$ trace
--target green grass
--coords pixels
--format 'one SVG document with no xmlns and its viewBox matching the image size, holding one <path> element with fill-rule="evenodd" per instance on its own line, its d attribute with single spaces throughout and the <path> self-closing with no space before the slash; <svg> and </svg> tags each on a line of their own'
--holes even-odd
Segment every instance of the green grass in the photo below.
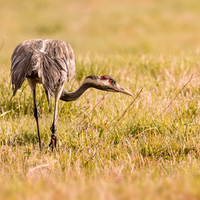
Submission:
<svg viewBox="0 0 200 200">
<path fill-rule="evenodd" d="M 200 6 L 198 1 L 193 0 L 189 2 L 185 0 L 169 1 L 144 0 L 140 1 L 66 1 L 62 0 L 54 1 L 26 1 L 20 0 L 12 1 L 0 1 L 0 22 L 1 28 L 0 39 L 5 42 L 0 52 L 0 115 L 0 183 L 1 187 L 0 198 L 9 199 L 59 199 L 63 198 L 67 199 L 198 199 L 200 195 L 200 148 L 199 77 L 200 45 L 199 28 Z M 71 44 L 75 52 L 77 69 L 76 77 L 64 86 L 68 90 L 76 90 L 86 75 L 95 74 L 99 75 L 108 74 L 115 78 L 117 82 L 135 95 L 143 88 L 142 92 L 130 108 L 126 110 L 134 98 L 122 94 L 108 93 L 96 108 L 87 116 L 106 92 L 91 89 L 85 92 L 77 101 L 68 103 L 59 102 L 59 110 L 57 130 L 59 140 L 57 150 L 54 154 L 47 148 L 51 133 L 50 129 L 53 119 L 54 97 L 51 101 L 49 108 L 47 103 L 45 93 L 42 86 L 37 86 L 37 101 L 40 113 L 40 121 L 41 135 L 44 149 L 41 156 L 39 149 L 36 125 L 33 113 L 33 103 L 31 91 L 26 81 L 11 101 L 12 91 L 10 81 L 10 57 L 15 46 L 22 41 L 31 38 L 52 38 L 66 40 Z M 193 75 L 192 81 L 186 84 Z"/>
</svg>

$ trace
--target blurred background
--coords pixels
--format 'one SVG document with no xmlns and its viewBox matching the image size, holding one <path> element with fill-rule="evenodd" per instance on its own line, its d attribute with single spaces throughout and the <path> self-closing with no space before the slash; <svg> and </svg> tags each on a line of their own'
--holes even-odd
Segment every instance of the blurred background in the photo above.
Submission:
<svg viewBox="0 0 200 200">
<path fill-rule="evenodd" d="M 131 54 L 135 55 L 142 54 L 179 54 L 183 52 L 189 53 L 194 52 L 198 53 L 200 44 L 200 2 L 197 0 L 178 0 L 174 1 L 166 0 L 97 0 L 42 0 L 0 0 L 0 44 L 4 43 L 0 53 L 0 68 L 10 65 L 10 57 L 16 45 L 25 40 L 36 38 L 47 38 L 65 40 L 71 44 L 77 57 L 83 57 L 89 54 L 94 55 L 102 56 L 118 54 Z"/>
</svg>

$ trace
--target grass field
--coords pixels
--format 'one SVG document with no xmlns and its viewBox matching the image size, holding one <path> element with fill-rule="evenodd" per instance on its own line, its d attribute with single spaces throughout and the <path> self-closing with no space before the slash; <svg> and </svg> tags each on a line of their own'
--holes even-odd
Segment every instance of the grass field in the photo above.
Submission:
<svg viewBox="0 0 200 200">
<path fill-rule="evenodd" d="M 200 3 L 196 0 L 178 0 L 174 1 L 154 0 L 92 1 L 46 0 L 42 1 L 18 0 L 0 0 L 0 7 L 0 123 L 0 199 L 95 199 L 99 200 L 108 199 L 200 199 L 200 96 L 199 92 L 200 72 Z M 48 38 L 65 40 L 71 44 L 76 56 L 77 73 L 75 78 L 64 87 L 68 90 L 75 90 L 81 83 L 85 76 L 93 74 L 100 75 L 108 74 L 115 78 L 118 83 L 133 93 L 134 97 L 90 89 L 76 101 L 68 103 L 59 102 L 58 133 L 59 138 L 57 151 L 53 153 L 47 147 L 50 140 L 54 103 L 52 97 L 49 109 L 42 86 L 37 87 L 37 97 L 40 114 L 40 124 L 44 151 L 40 154 L 35 120 L 33 114 L 32 93 L 26 81 L 11 101 L 12 92 L 10 80 L 10 58 L 15 46 L 24 40 L 34 38 Z"/>
</svg>

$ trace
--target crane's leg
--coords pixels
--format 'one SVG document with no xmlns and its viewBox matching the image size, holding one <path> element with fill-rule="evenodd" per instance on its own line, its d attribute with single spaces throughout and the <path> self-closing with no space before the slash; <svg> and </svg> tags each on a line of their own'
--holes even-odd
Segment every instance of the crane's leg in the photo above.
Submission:
<svg viewBox="0 0 200 200">
<path fill-rule="evenodd" d="M 34 116 L 36 120 L 38 133 L 39 143 L 40 151 L 42 151 L 42 147 L 41 138 L 39 124 L 39 113 L 37 108 L 36 99 L 36 93 L 34 88 L 33 92 L 33 96 L 34 106 Z"/>
<path fill-rule="evenodd" d="M 62 91 L 63 87 L 59 90 L 55 91 L 55 101 L 54 114 L 53 123 L 50 129 L 52 132 L 51 136 L 51 140 L 49 144 L 50 147 L 52 144 L 52 150 L 53 152 L 54 148 L 56 149 L 57 136 L 56 129 L 57 131 L 56 126 L 57 117 L 58 107 L 58 102 L 60 98 Z"/>
<path fill-rule="evenodd" d="M 38 133 L 39 143 L 40 151 L 42 151 L 42 147 L 41 138 L 39 124 L 39 112 L 37 108 L 36 99 L 36 84 L 33 80 L 29 79 L 28 78 L 28 82 L 32 90 L 33 94 L 34 111 L 34 116 L 36 120 L 37 125 L 37 129 Z"/>
</svg>

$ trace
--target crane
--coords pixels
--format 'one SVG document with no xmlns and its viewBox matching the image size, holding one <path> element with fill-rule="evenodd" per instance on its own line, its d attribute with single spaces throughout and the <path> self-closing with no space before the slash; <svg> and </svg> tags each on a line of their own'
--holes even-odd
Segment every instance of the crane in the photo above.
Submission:
<svg viewBox="0 0 200 200">
<path fill-rule="evenodd" d="M 133 96 L 130 92 L 126 90 L 118 84 L 116 82 L 111 76 L 105 75 L 100 76 L 94 75 L 87 76 L 77 90 L 73 92 L 67 92 L 64 88 L 64 83 L 71 80 L 75 74 L 75 58 L 73 50 L 69 43 L 61 40 L 43 39 L 33 39 L 24 41 L 15 48 L 11 58 L 11 79 L 13 91 L 13 97 L 26 79 L 27 79 L 33 95 L 34 113 L 35 120 L 36 120 L 40 151 L 42 151 L 42 145 L 39 124 L 39 117 L 37 105 L 36 100 L 36 84 L 42 84 L 45 90 L 46 95 L 48 104 L 49 105 L 51 96 L 54 92 L 55 99 L 55 103 L 53 121 L 51 128 L 51 140 L 48 146 L 52 146 L 52 152 L 56 145 L 57 140 L 56 125 L 58 109 L 58 101 L 61 100 L 66 102 L 73 101 L 77 100 L 88 88 L 95 88 L 101 90 L 113 92 L 119 92 L 123 93 L 127 95 Z"/>
</svg>

